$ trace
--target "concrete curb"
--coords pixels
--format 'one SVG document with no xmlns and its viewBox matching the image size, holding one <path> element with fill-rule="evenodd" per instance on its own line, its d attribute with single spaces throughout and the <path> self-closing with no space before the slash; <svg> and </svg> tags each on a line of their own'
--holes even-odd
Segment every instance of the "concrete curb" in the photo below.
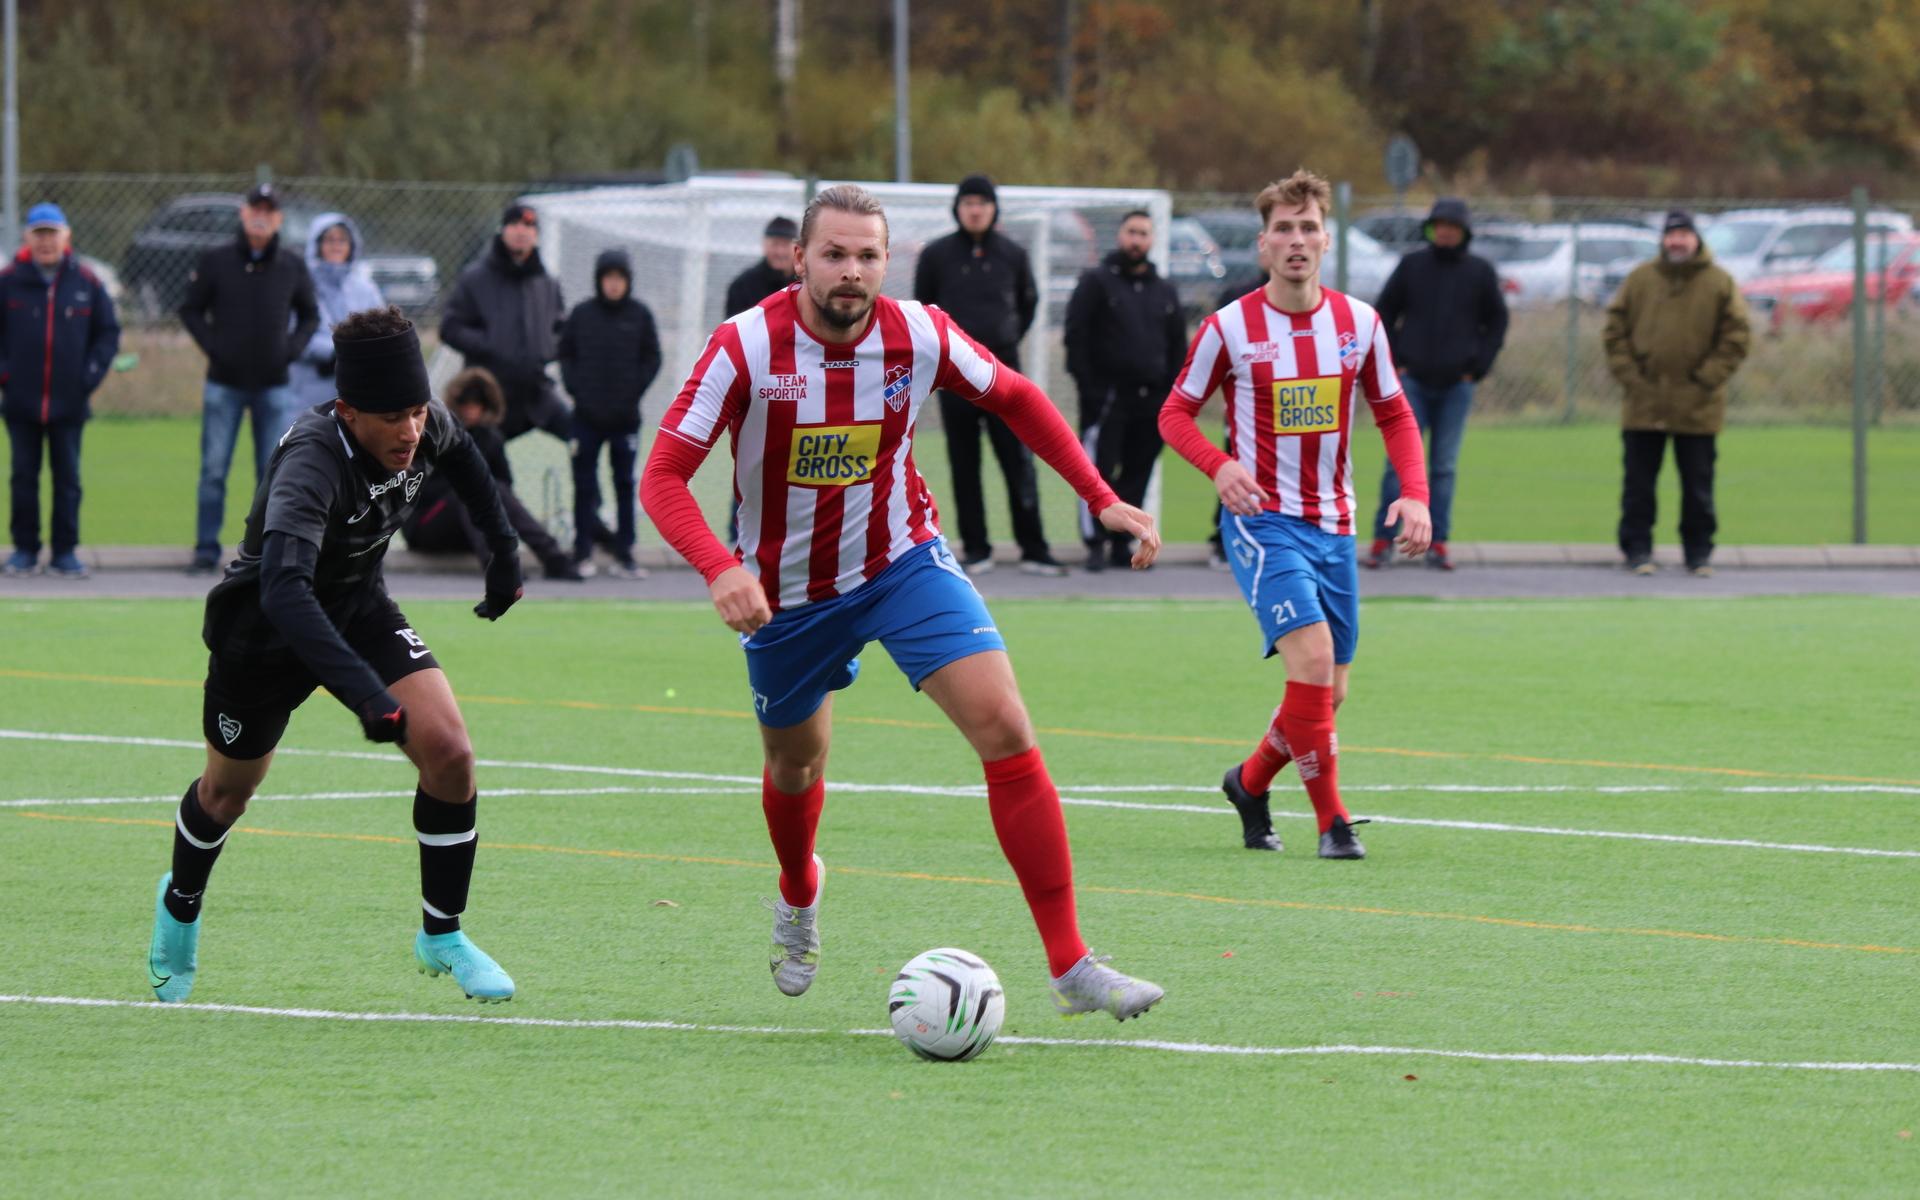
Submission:
<svg viewBox="0 0 1920 1200">
<path fill-rule="evenodd" d="M 1716 548 L 1713 561 L 1716 568 L 1818 569 L 1920 569 L 1920 545 L 1819 545 L 1807 546 L 1731 545 Z M 1622 560 L 1617 547 L 1603 543 L 1451 543 L 1450 552 L 1461 567 L 1618 567 Z M 185 570 L 192 554 L 186 548 L 165 546 L 82 546 L 79 557 L 96 571 Z M 425 555 L 396 546 L 386 554 L 384 566 L 387 573 L 471 573 L 476 565 L 467 555 Z M 1205 542 L 1167 544 L 1159 560 L 1168 565 L 1199 565 L 1208 562 L 1210 547 Z M 636 549 L 637 561 L 650 569 L 682 569 L 685 563 L 666 546 L 644 545 Z M 1683 558 L 1676 547 L 1658 547 L 1654 557 L 1663 566 L 1680 566 Z M 997 564 L 1017 564 L 1018 550 L 1003 548 L 995 554 Z M 1074 548 L 1056 548 L 1065 563 L 1077 568 L 1082 560 Z M 1413 567 L 1416 563 L 1395 559 L 1392 568 Z M 538 564 L 523 553 L 531 572 Z"/>
</svg>

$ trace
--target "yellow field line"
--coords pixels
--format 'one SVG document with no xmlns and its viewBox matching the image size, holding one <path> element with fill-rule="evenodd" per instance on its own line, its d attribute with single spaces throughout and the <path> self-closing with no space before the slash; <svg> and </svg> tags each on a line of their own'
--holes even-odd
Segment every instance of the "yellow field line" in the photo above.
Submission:
<svg viewBox="0 0 1920 1200">
<path fill-rule="evenodd" d="M 1831 774 L 1782 772 L 1745 768 L 1561 758 L 1525 755 L 1345 745 L 1342 752 L 1439 760 L 1506 762 L 1516 764 L 1694 774 L 1781 781 L 1870 784 L 1920 788 L 1920 780 Z M 658 715 L 706 717 L 745 721 L 756 719 L 750 711 L 686 706 L 669 706 L 562 699 L 536 699 L 478 694 L 458 694 L 459 702 L 470 705 L 556 708 L 584 711 L 625 712 Z M 1040 726 L 1035 731 L 1044 736 L 1165 744 L 1243 747 L 1250 744 L 1249 739 Z M 200 681 L 54 672 L 0 667 L 0 678 L 200 689 Z M 950 728 L 946 723 L 893 718 L 835 715 L 835 723 L 935 731 Z"/>
<path fill-rule="evenodd" d="M 1642 937 L 1739 945 L 1760 945 L 1879 954 L 1920 955 L 1920 948 L 1866 944 L 1842 944 L 1792 938 L 1718 934 L 1693 931 L 1585 925 L 1473 914 L 1214 895 L 1184 891 L 1077 884 L 1078 893 L 1187 901 L 1226 906 L 1469 923 L 1538 931 Z M 489 841 L 487 849 L 619 860 L 702 865 L 772 871 L 774 864 L 733 858 Z M 1012 880 L 930 873 L 881 870 L 835 864 L 835 873 L 873 879 L 1011 888 L 1019 886 Z M 237 827 L 239 833 L 257 836 L 400 845 L 413 845 L 416 840 L 397 836 Z M 22 810 L 16 815 L 34 819 L 87 824 L 171 828 L 174 822 L 166 820 L 61 814 Z"/>
</svg>

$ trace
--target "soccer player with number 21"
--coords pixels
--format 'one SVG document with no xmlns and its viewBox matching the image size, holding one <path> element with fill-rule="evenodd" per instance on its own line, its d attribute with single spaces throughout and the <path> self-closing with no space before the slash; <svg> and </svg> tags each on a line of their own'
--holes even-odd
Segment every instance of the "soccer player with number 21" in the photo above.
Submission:
<svg viewBox="0 0 1920 1200">
<path fill-rule="evenodd" d="M 1074 433 L 1040 389 L 981 348 L 937 308 L 879 295 L 889 258 L 887 219 L 878 201 L 858 186 L 822 189 L 808 205 L 794 251 L 798 281 L 717 328 L 659 428 L 641 483 L 641 500 L 665 539 L 705 577 L 719 617 L 740 634 L 764 749 L 763 810 L 780 867 L 770 966 L 779 991 L 795 997 L 808 989 L 818 969 L 822 865 L 814 850 L 830 736 L 831 694 L 855 681 L 862 647 L 878 639 L 900 669 L 945 712 L 983 760 L 991 821 L 1043 938 L 1056 1007 L 1066 1016 L 1102 1010 L 1124 1021 L 1161 1000 L 1162 988 L 1122 974 L 1088 951 L 1078 931 L 1070 852 L 1059 798 L 1038 749 L 1001 636 L 981 599 L 936 528 L 932 500 L 911 456 L 916 416 L 935 387 L 956 391 L 999 417 L 1072 486 L 1106 529 L 1138 539 L 1134 568 L 1150 566 L 1160 546 L 1152 517 L 1116 499 L 1080 448 Z M 687 484 L 723 433 L 731 437 L 740 544 L 731 552 L 712 534 Z"/>
<path fill-rule="evenodd" d="M 1320 285 L 1330 193 L 1328 182 L 1304 170 L 1263 190 L 1255 202 L 1263 223 L 1256 245 L 1268 282 L 1205 319 L 1159 418 L 1165 441 L 1214 482 L 1223 510 L 1222 530 L 1233 574 L 1259 625 L 1262 656 L 1281 655 L 1286 673 L 1284 699 L 1251 756 L 1226 771 L 1222 789 L 1241 817 L 1246 848 L 1279 852 L 1269 806 L 1271 779 L 1290 761 L 1295 763 L 1318 819 L 1320 858 L 1359 859 L 1366 855 L 1338 792 L 1335 711 L 1345 697 L 1359 630 L 1350 439 L 1363 395 L 1403 487 L 1385 519 L 1405 556 L 1423 554 L 1432 536 L 1421 435 L 1392 363 L 1386 333 L 1371 306 Z M 1195 418 L 1214 391 L 1222 391 L 1234 455 L 1223 454 L 1199 429 Z"/>
</svg>

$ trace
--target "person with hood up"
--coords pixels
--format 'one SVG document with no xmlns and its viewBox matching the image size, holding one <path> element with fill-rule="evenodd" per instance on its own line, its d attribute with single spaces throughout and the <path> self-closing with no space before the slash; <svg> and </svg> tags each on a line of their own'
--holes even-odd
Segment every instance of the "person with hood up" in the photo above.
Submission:
<svg viewBox="0 0 1920 1200">
<path fill-rule="evenodd" d="M 1488 261 L 1469 252 L 1472 232 L 1467 203 L 1457 197 L 1436 199 L 1423 230 L 1427 245 L 1404 256 L 1386 281 L 1377 304 L 1406 396 L 1422 433 L 1430 438 L 1428 461 L 1433 540 L 1425 555 L 1428 567 L 1454 570 L 1448 547 L 1458 459 L 1476 384 L 1487 376 L 1503 345 L 1509 318 L 1496 270 Z M 1385 515 L 1401 494 L 1399 478 L 1390 463 L 1384 470 L 1371 547 L 1361 563 L 1377 569 L 1391 558 L 1393 544 Z"/>
<path fill-rule="evenodd" d="M 565 309 L 559 284 L 546 270 L 539 253 L 539 218 L 534 208 L 517 202 L 506 206 L 499 230 L 482 259 L 463 269 L 450 293 L 440 332 L 442 341 L 463 355 L 466 365 L 485 367 L 497 378 L 505 393 L 507 409 L 501 431 L 508 440 L 537 427 L 565 442 L 570 439 L 572 415 L 545 368 L 557 356 L 557 332 Z"/>
<path fill-rule="evenodd" d="M 330 212 L 318 215 L 311 224 L 306 249 L 306 259 L 320 315 L 319 325 L 290 369 L 290 380 L 301 408 L 310 408 L 335 398 L 335 350 L 331 329 L 352 313 L 385 307 L 385 302 L 368 266 L 362 260 L 364 244 L 358 226 L 345 214 Z"/>
<path fill-rule="evenodd" d="M 1724 423 L 1728 383 L 1749 352 L 1750 327 L 1746 303 L 1730 273 L 1716 264 L 1687 211 L 1673 210 L 1665 218 L 1660 256 L 1633 268 L 1609 304 L 1603 335 L 1609 370 L 1625 391 L 1623 410 L 1624 478 L 1618 540 L 1627 568 L 1638 574 L 1653 574 L 1652 533 L 1656 517 L 1656 483 L 1670 436 L 1681 483 L 1680 531 L 1686 568 L 1695 576 L 1708 576 L 1717 525 L 1713 496 L 1716 438 Z"/>
<path fill-rule="evenodd" d="M 1079 388 L 1083 445 L 1119 498 L 1137 507 L 1143 504 L 1149 480 L 1164 443 L 1157 425 L 1161 405 L 1185 361 L 1187 332 L 1178 294 L 1172 283 L 1159 275 L 1149 257 L 1154 237 L 1152 217 L 1142 209 L 1124 215 L 1117 234 L 1117 247 L 1097 267 L 1084 271 L 1068 304 L 1064 325 L 1068 367 Z M 1128 538 L 1098 528 L 1089 515 L 1082 517 L 1082 536 L 1090 551 L 1085 569 L 1095 572 L 1128 565 L 1132 551 Z"/>
<path fill-rule="evenodd" d="M 960 229 L 926 245 L 915 269 L 914 300 L 940 306 L 964 331 L 1012 369 L 1019 370 L 1019 343 L 1031 326 L 1038 308 L 1038 291 L 1026 251 L 996 229 L 999 214 L 996 187 L 988 176 L 975 174 L 960 181 L 952 210 Z M 970 574 L 983 574 L 993 568 L 980 475 L 980 434 L 984 426 L 1005 479 L 1016 539 L 1021 547 L 1021 571 L 1036 575 L 1063 576 L 1066 569 L 1052 557 L 1043 532 L 1032 453 L 1001 419 L 981 410 L 956 393 L 944 390 L 939 393 L 942 426 L 945 432 L 964 569 Z"/>
<path fill-rule="evenodd" d="M 632 265 L 628 252 L 617 248 L 601 251 L 594 264 L 595 296 L 572 309 L 561 331 L 558 352 L 563 381 L 574 402 L 572 440 L 576 540 L 573 560 L 587 572 L 594 543 L 606 544 L 614 560 L 611 573 L 623 578 L 645 578 L 645 572 L 634 559 L 636 465 L 640 438 L 642 397 L 661 369 L 662 356 L 655 320 L 649 308 L 632 295 Z M 616 511 L 616 530 L 609 534 L 601 520 L 598 466 L 603 445 L 610 460 Z"/>
</svg>

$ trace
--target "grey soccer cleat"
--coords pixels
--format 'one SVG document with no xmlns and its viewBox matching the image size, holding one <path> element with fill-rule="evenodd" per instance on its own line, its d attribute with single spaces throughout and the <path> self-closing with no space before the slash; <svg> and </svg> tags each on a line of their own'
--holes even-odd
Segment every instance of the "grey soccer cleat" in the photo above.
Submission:
<svg viewBox="0 0 1920 1200">
<path fill-rule="evenodd" d="M 789 905 L 782 896 L 766 902 L 774 913 L 770 967 L 777 987 L 786 996 L 799 996 L 808 990 L 817 972 L 820 945 L 817 917 L 821 893 L 824 887 L 824 864 L 815 854 L 816 890 L 813 904 L 799 908 Z"/>
<path fill-rule="evenodd" d="M 1222 790 L 1239 814 L 1243 825 L 1243 845 L 1249 849 L 1279 852 L 1284 848 L 1281 840 L 1273 831 L 1269 806 L 1270 792 L 1250 793 L 1243 784 L 1240 765 L 1228 767 L 1222 782 Z"/>
<path fill-rule="evenodd" d="M 1317 855 L 1324 859 L 1364 859 L 1366 855 L 1365 848 L 1353 833 L 1350 823 L 1346 820 L 1336 817 L 1327 831 L 1321 834 Z M 1352 823 L 1367 823 L 1363 818 Z"/>
<path fill-rule="evenodd" d="M 1097 1011 L 1106 1011 L 1120 1021 L 1139 1016 L 1164 998 L 1164 990 L 1151 982 L 1131 978 L 1106 965 L 1111 956 L 1095 956 L 1089 952 L 1064 975 L 1051 980 L 1051 989 L 1056 1009 L 1066 1018 Z"/>
</svg>

